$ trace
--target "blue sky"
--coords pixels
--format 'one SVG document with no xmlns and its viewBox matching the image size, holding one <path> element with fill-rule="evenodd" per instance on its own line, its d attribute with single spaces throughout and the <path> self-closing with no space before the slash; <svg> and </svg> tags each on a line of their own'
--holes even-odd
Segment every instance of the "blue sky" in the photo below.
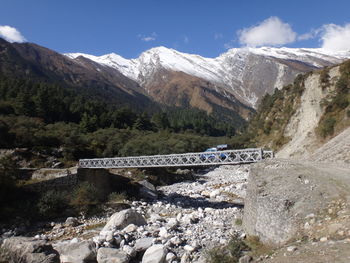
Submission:
<svg viewBox="0 0 350 263">
<path fill-rule="evenodd" d="M 324 46 L 333 47 L 339 44 L 341 49 L 349 38 L 344 39 L 350 32 L 350 0 L 335 0 L 331 1 L 319 0 L 295 0 L 291 1 L 257 0 L 234 1 L 224 0 L 95 0 L 62 0 L 58 1 L 42 0 L 1 0 L 0 11 L 0 26 L 7 26 L 11 28 L 3 28 L 3 34 L 9 34 L 12 27 L 18 30 L 27 41 L 36 43 L 60 52 L 79 52 L 99 55 L 114 52 L 128 58 L 136 57 L 142 52 L 150 48 L 158 46 L 164 46 L 184 52 L 197 54 L 209 57 L 214 57 L 224 52 L 231 47 L 269 45 L 296 47 L 317 47 Z M 267 32 L 271 27 L 273 32 Z"/>
</svg>

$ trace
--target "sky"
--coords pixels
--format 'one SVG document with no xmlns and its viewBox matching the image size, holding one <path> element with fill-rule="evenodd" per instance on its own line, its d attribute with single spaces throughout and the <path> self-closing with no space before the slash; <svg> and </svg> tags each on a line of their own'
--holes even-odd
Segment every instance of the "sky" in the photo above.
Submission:
<svg viewBox="0 0 350 263">
<path fill-rule="evenodd" d="M 78 52 L 96 55 L 101 55 L 114 52 L 126 58 L 136 58 L 144 51 L 153 47 L 162 46 L 173 48 L 182 52 L 198 54 L 207 57 L 216 57 L 230 48 L 241 47 L 277 46 L 317 48 L 321 47 L 335 51 L 350 50 L 350 0 L 295 0 L 291 1 L 277 0 L 118 0 L 0 0 L 0 37 L 12 42 L 32 42 L 49 48 L 61 53 Z"/>
</svg>

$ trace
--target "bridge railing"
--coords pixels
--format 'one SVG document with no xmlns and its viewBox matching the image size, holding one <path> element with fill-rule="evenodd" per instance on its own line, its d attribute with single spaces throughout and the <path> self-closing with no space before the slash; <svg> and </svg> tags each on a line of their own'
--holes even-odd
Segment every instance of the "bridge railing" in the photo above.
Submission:
<svg viewBox="0 0 350 263">
<path fill-rule="evenodd" d="M 126 168 L 149 167 L 165 167 L 198 166 L 220 165 L 229 164 L 240 164 L 258 162 L 268 158 L 273 158 L 273 151 L 264 151 L 260 148 L 249 148 L 251 149 L 233 150 L 229 150 L 213 152 L 202 152 L 178 154 L 160 155 L 144 156 L 124 157 L 93 159 L 83 159 L 79 160 L 79 168 Z"/>
</svg>

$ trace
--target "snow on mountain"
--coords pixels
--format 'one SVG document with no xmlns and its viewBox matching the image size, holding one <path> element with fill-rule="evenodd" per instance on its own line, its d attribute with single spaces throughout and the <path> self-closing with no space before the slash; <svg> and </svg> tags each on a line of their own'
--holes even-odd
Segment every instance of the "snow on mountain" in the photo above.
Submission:
<svg viewBox="0 0 350 263">
<path fill-rule="evenodd" d="M 221 87 L 227 92 L 231 93 L 247 105 L 255 107 L 259 99 L 266 91 L 270 91 L 275 87 L 280 88 L 287 83 L 298 73 L 297 70 L 290 70 L 287 62 L 295 62 L 303 64 L 303 67 L 316 68 L 339 63 L 346 58 L 350 58 L 350 52 L 330 52 L 324 49 L 300 48 L 273 48 L 269 47 L 253 48 L 237 48 L 231 49 L 215 58 L 206 58 L 198 55 L 182 53 L 173 49 L 162 47 L 157 47 L 143 52 L 137 59 L 126 59 L 118 55 L 113 53 L 101 56 L 96 56 L 79 53 L 70 53 L 65 55 L 73 59 L 82 56 L 92 60 L 100 64 L 114 68 L 121 72 L 124 75 L 138 82 L 141 86 L 145 85 L 158 70 L 163 69 L 174 71 L 180 71 L 193 76 L 201 78 Z M 259 75 L 260 79 L 253 77 L 254 81 L 251 80 L 253 75 Z M 267 71 L 270 70 L 271 74 Z"/>
</svg>

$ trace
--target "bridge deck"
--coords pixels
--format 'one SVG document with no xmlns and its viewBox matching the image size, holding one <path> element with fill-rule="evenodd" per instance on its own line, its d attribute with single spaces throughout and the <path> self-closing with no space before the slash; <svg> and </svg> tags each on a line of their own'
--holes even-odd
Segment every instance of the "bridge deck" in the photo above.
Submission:
<svg viewBox="0 0 350 263">
<path fill-rule="evenodd" d="M 79 168 L 134 168 L 143 167 L 147 168 L 154 167 L 173 167 L 196 166 L 224 165 L 227 164 L 237 164 L 252 163 L 261 161 L 264 159 L 273 157 L 273 151 L 264 151 L 260 148 L 250 148 L 252 149 L 231 150 L 212 152 L 207 152 L 187 153 L 181 154 L 159 155 L 148 156 L 126 157 L 107 158 L 95 159 L 83 159 L 79 160 Z"/>
</svg>

